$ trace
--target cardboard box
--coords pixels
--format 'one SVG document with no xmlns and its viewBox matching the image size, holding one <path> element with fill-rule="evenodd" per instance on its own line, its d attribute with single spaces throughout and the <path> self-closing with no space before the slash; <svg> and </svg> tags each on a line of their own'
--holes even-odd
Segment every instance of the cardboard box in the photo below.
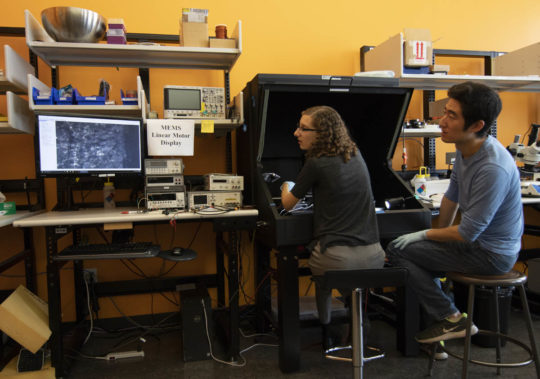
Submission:
<svg viewBox="0 0 540 379">
<path fill-rule="evenodd" d="M 448 65 L 433 64 L 435 65 L 430 65 L 429 68 L 430 72 L 436 74 L 448 74 L 449 70 L 450 72 L 450 66 Z"/>
<path fill-rule="evenodd" d="M 444 98 L 433 102 L 429 102 L 429 106 L 428 104 L 429 109 L 428 113 L 429 117 L 433 119 L 437 119 L 441 118 L 444 114 L 444 111 L 447 103 L 449 99 L 448 98 Z"/>
<path fill-rule="evenodd" d="M 47 341 L 51 335 L 51 331 L 49 327 L 48 306 L 46 302 L 21 285 L 0 305 L 0 329 L 31 352 L 36 353 Z"/>
<path fill-rule="evenodd" d="M 431 35 L 429 29 L 421 29 L 405 28 L 403 33 L 404 43 L 403 49 L 404 53 L 404 67 L 422 67 L 432 65 L 432 61 L 433 53 Z"/>
<path fill-rule="evenodd" d="M 199 22 L 181 22 L 180 39 L 180 46 L 201 47 L 208 47 L 209 45 L 208 24 Z"/>
<path fill-rule="evenodd" d="M 227 38 L 222 38 L 210 37 L 209 42 L 209 47 L 212 48 L 232 48 L 232 49 L 236 48 L 236 41 L 235 39 Z"/>
<path fill-rule="evenodd" d="M 0 215 L 8 215 L 15 214 L 16 212 L 16 206 L 15 202 L 11 201 L 8 201 L 0 203 Z"/>
<path fill-rule="evenodd" d="M 187 8 L 183 8 L 182 11 L 182 22 L 192 22 L 207 23 L 208 11 L 208 9 Z"/>
<path fill-rule="evenodd" d="M 540 75 L 540 43 L 535 43 L 533 44 L 505 54 L 496 57 L 492 60 L 493 64 L 492 69 L 492 75 L 501 76 L 519 76 Z"/>
</svg>

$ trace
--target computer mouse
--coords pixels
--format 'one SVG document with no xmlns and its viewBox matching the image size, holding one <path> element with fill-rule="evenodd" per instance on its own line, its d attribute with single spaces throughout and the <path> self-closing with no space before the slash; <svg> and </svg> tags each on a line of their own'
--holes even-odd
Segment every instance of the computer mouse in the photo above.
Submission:
<svg viewBox="0 0 540 379">
<path fill-rule="evenodd" d="M 183 252 L 183 248 L 179 247 L 174 247 L 172 251 L 172 255 L 178 256 L 182 254 Z"/>
</svg>

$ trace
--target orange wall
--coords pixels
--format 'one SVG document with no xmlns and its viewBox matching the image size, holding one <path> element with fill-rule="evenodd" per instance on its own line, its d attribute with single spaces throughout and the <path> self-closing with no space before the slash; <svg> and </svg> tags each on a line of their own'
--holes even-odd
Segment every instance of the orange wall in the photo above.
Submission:
<svg viewBox="0 0 540 379">
<path fill-rule="evenodd" d="M 351 1 L 335 1 L 330 4 L 311 0 L 258 2 L 241 0 L 230 2 L 213 0 L 182 3 L 175 0 L 144 1 L 138 0 L 125 1 L 93 0 L 91 8 L 107 18 L 123 18 L 129 33 L 178 34 L 181 6 L 209 9 L 209 29 L 212 36 L 215 24 L 228 24 L 230 33 L 239 19 L 243 22 L 243 53 L 231 72 L 231 94 L 235 96 L 256 73 L 318 74 L 351 75 L 359 70 L 359 48 L 363 45 L 378 45 L 406 27 L 430 28 L 436 48 L 509 51 L 537 42 L 540 29 L 540 3 L 535 0 L 525 0 L 514 6 L 503 0 L 454 1 L 440 0 L 425 2 L 392 0 L 383 2 Z M 96 93 L 101 77 L 111 82 L 113 97 L 117 98 L 119 89 L 134 88 L 137 70 L 133 69 L 61 67 L 60 72 L 60 85 L 73 84 L 85 94 Z M 0 179 L 34 177 L 33 141 L 31 136 L 0 135 Z M 511 143 L 514 134 L 524 134 L 531 122 L 536 121 L 536 94 L 503 94 L 504 109 L 499 122 L 499 138 L 504 145 Z M 150 69 L 152 109 L 162 114 L 162 87 L 166 84 L 201 85 L 223 85 L 223 75 L 218 71 Z M 197 138 L 195 149 L 196 158 L 185 158 L 187 175 L 225 171 L 224 138 Z M 0 26 L 24 27 L 24 10 L 29 9 L 38 20 L 41 10 L 50 6 L 65 5 L 89 7 L 89 1 L 18 0 L 4 3 L 0 16 Z M 201 256 L 197 260 L 174 268 L 170 275 L 209 273 L 214 271 L 213 248 L 214 238 L 210 227 L 204 224 L 193 246 Z M 167 226 L 137 228 L 138 239 L 159 240 L 163 246 L 186 245 L 194 235 L 196 225 L 178 225 L 175 233 Z M 157 294 L 153 296 L 135 296 L 116 298 L 120 308 L 130 314 L 170 311 L 177 308 Z M 136 277 L 118 262 L 94 262 L 85 265 L 98 268 L 98 280 L 130 279 Z M 73 318 L 72 274 L 68 266 L 62 273 L 64 318 Z M 44 231 L 38 227 L 35 231 L 38 253 L 38 271 L 45 272 Z M 422 161 L 422 150 L 417 143 L 407 142 L 411 167 L 418 167 Z M 248 235 L 243 235 L 246 277 L 252 276 L 252 252 Z M 0 44 L 10 43 L 23 57 L 29 57 L 24 38 L 0 38 Z M 454 73 L 474 73 L 482 67 L 474 62 L 452 62 Z M 140 265 L 148 275 L 158 275 L 163 268 L 157 260 Z M 421 114 L 420 94 L 416 94 L 407 118 L 418 118 Z M 103 299 L 101 317 L 118 317 L 118 313 L 108 300 Z M 55 204 L 55 187 L 51 180 L 47 180 L 47 208 Z M 444 153 L 452 148 L 437 141 L 437 162 L 444 162 Z M 40 79 L 50 85 L 50 70 L 40 61 Z M 0 277 L 0 288 L 9 288 L 21 279 Z M 39 275 L 39 295 L 46 299 L 45 275 Z M 9 227 L 0 232 L 0 241 L 11 240 L 13 235 Z M 6 256 L 19 248 L 19 241 L 8 243 Z M 21 275 L 22 266 L 9 270 L 8 275 Z M 91 239 L 99 241 L 97 233 L 91 230 L 86 232 Z M 395 164 L 399 168 L 401 151 L 397 150 Z M 0 112 L 5 112 L 4 101 L 0 97 Z M 248 291 L 254 284 L 247 283 Z"/>
</svg>

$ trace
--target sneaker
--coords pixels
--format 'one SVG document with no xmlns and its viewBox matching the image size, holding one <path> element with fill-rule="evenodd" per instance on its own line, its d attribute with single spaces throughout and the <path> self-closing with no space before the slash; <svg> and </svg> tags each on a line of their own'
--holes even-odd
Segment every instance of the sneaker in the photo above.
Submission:
<svg viewBox="0 0 540 379">
<path fill-rule="evenodd" d="M 420 343 L 431 343 L 446 340 L 465 337 L 466 333 L 467 316 L 466 313 L 462 313 L 461 317 L 457 322 L 452 322 L 445 319 L 432 325 L 428 328 L 418 333 L 415 337 L 416 341 Z M 471 335 L 478 333 L 478 328 L 472 323 L 471 330 Z"/>
<path fill-rule="evenodd" d="M 444 360 L 448 359 L 448 354 L 440 348 L 442 347 L 440 346 L 444 346 L 444 341 L 439 341 L 439 345 L 436 350 L 434 357 L 435 360 Z M 420 344 L 420 349 L 428 354 L 428 356 L 431 356 L 432 350 L 432 345 L 430 344 Z"/>
</svg>

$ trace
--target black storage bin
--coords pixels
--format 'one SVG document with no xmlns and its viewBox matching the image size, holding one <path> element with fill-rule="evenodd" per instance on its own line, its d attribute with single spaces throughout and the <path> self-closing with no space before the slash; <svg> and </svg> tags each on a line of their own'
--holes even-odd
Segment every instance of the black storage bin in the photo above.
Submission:
<svg viewBox="0 0 540 379">
<path fill-rule="evenodd" d="M 477 286 L 475 292 L 475 300 L 473 314 L 473 323 L 480 329 L 494 331 L 496 330 L 496 325 L 495 306 L 493 296 L 493 291 L 497 289 L 498 295 L 500 327 L 500 332 L 504 334 L 508 334 L 512 295 L 514 287 L 486 288 Z M 463 312 L 467 310 L 468 292 L 468 286 L 461 283 L 454 283 L 454 293 L 456 306 Z M 483 347 L 496 347 L 497 340 L 495 336 L 487 335 L 478 335 L 472 336 L 472 342 L 476 345 Z M 501 338 L 501 346 L 505 346 L 506 340 Z"/>
</svg>

